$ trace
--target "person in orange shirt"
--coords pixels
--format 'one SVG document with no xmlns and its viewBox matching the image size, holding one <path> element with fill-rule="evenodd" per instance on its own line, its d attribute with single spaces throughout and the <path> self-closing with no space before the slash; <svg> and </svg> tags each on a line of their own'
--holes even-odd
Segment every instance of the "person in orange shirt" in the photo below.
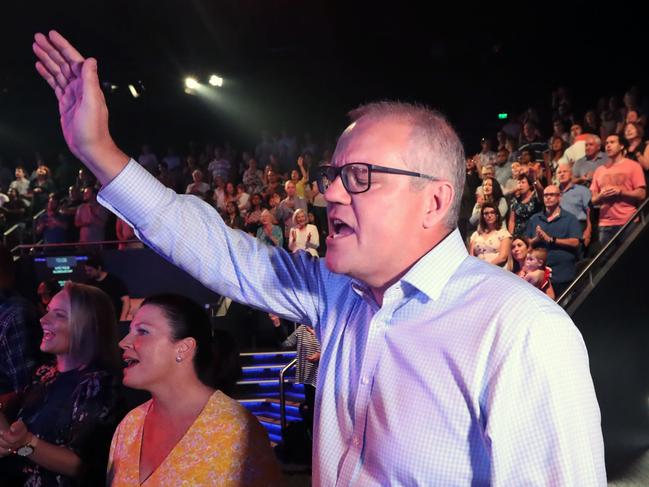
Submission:
<svg viewBox="0 0 649 487">
<path fill-rule="evenodd" d="M 226 336 L 213 336 L 209 319 L 200 305 L 182 296 L 168 294 L 150 297 L 145 300 L 131 323 L 129 333 L 120 343 L 126 365 L 123 382 L 125 386 L 151 392 L 152 399 L 129 412 L 119 425 L 113 437 L 108 464 L 108 484 L 114 487 L 138 485 L 151 486 L 165 485 L 268 486 L 279 485 L 279 469 L 264 428 L 245 408 L 225 394 L 235 383 L 240 372 L 234 345 Z"/>
</svg>

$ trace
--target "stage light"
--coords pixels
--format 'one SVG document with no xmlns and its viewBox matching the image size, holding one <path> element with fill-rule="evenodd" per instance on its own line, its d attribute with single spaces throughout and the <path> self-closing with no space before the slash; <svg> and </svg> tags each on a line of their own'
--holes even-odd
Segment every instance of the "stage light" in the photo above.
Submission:
<svg viewBox="0 0 649 487">
<path fill-rule="evenodd" d="M 134 85 L 130 84 L 129 83 L 128 88 L 131 94 L 134 98 L 138 98 L 140 95 Z"/>
<path fill-rule="evenodd" d="M 192 77 L 187 77 L 185 80 L 185 87 L 191 90 L 197 89 L 200 85 L 196 79 Z"/>
<path fill-rule="evenodd" d="M 209 79 L 209 84 L 216 87 L 222 87 L 223 85 L 223 81 L 224 81 L 222 77 L 212 74 Z"/>
</svg>

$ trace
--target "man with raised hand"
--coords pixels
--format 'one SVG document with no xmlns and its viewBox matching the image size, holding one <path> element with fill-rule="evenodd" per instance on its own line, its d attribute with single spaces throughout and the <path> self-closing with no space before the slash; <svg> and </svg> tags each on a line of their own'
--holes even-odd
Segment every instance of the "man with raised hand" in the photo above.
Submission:
<svg viewBox="0 0 649 487">
<path fill-rule="evenodd" d="M 108 131 L 108 114 L 98 81 L 96 60 L 83 58 L 60 34 L 36 35 L 37 69 L 54 90 L 59 100 L 63 133 L 70 148 L 105 184 L 100 200 L 134 226 L 141 239 L 214 290 L 233 299 L 314 327 L 322 346 L 316 402 L 313 473 L 313 485 L 606 485 L 600 417 L 583 340 L 568 316 L 549 299 L 515 276 L 468 256 L 456 226 L 464 177 L 464 154 L 459 138 L 441 114 L 417 105 L 383 102 L 366 105 L 351 113 L 352 121 L 340 138 L 330 164 L 319 168 L 317 180 L 328 207 L 327 259 L 313 259 L 304 253 L 290 254 L 227 227 L 209 205 L 192 196 L 178 195 L 160 184 L 115 146 Z"/>
</svg>

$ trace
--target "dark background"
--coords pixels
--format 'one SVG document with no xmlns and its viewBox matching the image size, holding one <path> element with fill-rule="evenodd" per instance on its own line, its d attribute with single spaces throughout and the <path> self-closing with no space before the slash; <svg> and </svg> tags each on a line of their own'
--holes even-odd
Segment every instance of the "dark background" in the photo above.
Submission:
<svg viewBox="0 0 649 487">
<path fill-rule="evenodd" d="M 345 112 L 363 102 L 385 98 L 424 102 L 445 112 L 457 128 L 469 151 L 477 150 L 480 136 L 496 134 L 499 112 L 516 113 L 531 105 L 538 108 L 549 126 L 550 91 L 560 84 L 570 87 L 577 115 L 594 106 L 599 96 L 621 95 L 635 83 L 645 92 L 646 37 L 640 8 L 632 4 L 599 6 L 582 2 L 491 3 L 427 2 L 421 4 L 364 2 L 275 0 L 150 0 L 76 1 L 24 2 L 20 5 L 3 5 L 0 20 L 0 153 L 8 161 L 40 150 L 46 157 L 63 147 L 54 97 L 34 71 L 31 45 L 34 32 L 56 28 L 76 45 L 82 54 L 99 59 L 100 79 L 120 87 L 108 97 L 113 132 L 118 143 L 133 154 L 141 141 L 149 141 L 160 155 L 170 142 L 182 148 L 189 140 L 222 142 L 227 139 L 242 148 L 255 146 L 262 128 L 278 131 L 282 128 L 301 135 L 308 128 L 315 136 L 333 139 L 345 124 Z M 225 77 L 225 85 L 211 102 L 183 93 L 183 78 L 191 73 L 204 80 L 213 71 Z M 141 97 L 133 100 L 126 87 L 130 82 L 145 89 Z"/>
</svg>

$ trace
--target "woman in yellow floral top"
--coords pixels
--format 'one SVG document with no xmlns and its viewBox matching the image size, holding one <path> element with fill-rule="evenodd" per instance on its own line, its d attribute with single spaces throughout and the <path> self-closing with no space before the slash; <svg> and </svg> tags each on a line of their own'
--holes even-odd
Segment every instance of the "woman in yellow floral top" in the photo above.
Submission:
<svg viewBox="0 0 649 487">
<path fill-rule="evenodd" d="M 203 309 L 191 300 L 177 295 L 160 295 L 146 299 L 131 324 L 129 334 L 120 342 L 125 363 L 124 384 L 129 387 L 147 390 L 152 394 L 152 399 L 129 413 L 120 424 L 113 437 L 108 467 L 108 484 L 112 486 L 268 486 L 279 485 L 279 470 L 265 430 L 248 411 L 223 393 L 235 382 L 238 363 L 232 345 L 223 337 L 212 338 L 210 323 Z"/>
</svg>

